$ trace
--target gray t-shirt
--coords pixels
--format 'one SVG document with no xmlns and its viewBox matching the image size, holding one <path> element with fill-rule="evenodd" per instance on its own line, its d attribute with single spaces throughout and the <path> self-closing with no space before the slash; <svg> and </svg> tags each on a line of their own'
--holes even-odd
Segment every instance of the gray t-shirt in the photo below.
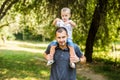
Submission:
<svg viewBox="0 0 120 80">
<path fill-rule="evenodd" d="M 55 50 L 54 61 L 55 61 L 51 66 L 50 80 L 76 80 L 76 69 L 71 68 L 69 64 L 70 63 L 70 59 L 69 48 L 67 48 L 63 50 L 61 49 L 57 46 Z M 75 52 L 78 57 L 81 57 L 83 55 L 79 47 L 75 44 L 74 45 Z M 49 45 L 46 50 L 45 53 L 48 54 L 49 54 L 50 50 L 50 45 Z"/>
<path fill-rule="evenodd" d="M 68 33 L 68 38 L 72 39 L 72 34 L 73 26 L 70 24 L 66 24 L 61 20 L 60 20 L 56 22 L 56 26 L 58 27 L 62 27 L 66 28 L 66 29 Z"/>
</svg>

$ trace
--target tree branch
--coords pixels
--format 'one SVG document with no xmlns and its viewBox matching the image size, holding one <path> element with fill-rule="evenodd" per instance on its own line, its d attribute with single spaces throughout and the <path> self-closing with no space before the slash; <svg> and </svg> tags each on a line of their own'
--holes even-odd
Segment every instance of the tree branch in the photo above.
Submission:
<svg viewBox="0 0 120 80">
<path fill-rule="evenodd" d="M 0 16 L 3 11 L 5 7 L 5 4 L 6 6 L 8 2 L 9 4 L 10 0 L 5 0 L 2 5 L 0 9 Z"/>
<path fill-rule="evenodd" d="M 20 0 L 15 0 L 11 2 L 7 7 L 6 9 L 5 6 L 6 4 L 7 6 L 7 0 L 6 3 L 4 1 L 4 5 L 1 7 L 2 11 L 1 9 L 2 12 L 0 13 L 1 15 L 0 16 L 0 20 L 5 16 L 8 11 L 9 10 L 10 10 L 13 5 L 19 1 Z M 4 10 L 5 11 L 3 11 L 3 10 Z"/>
</svg>

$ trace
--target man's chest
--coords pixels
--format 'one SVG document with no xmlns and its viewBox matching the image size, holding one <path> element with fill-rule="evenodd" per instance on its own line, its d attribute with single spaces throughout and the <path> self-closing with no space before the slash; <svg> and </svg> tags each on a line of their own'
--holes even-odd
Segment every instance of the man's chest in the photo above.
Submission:
<svg viewBox="0 0 120 80">
<path fill-rule="evenodd" d="M 70 56 L 69 51 L 56 50 L 54 57 L 55 61 L 69 61 Z"/>
</svg>

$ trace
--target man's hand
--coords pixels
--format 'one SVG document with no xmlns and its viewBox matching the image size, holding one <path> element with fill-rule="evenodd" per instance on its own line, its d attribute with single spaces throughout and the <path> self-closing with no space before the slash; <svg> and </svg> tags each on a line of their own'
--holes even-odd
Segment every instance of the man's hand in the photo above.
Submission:
<svg viewBox="0 0 120 80">
<path fill-rule="evenodd" d="M 74 63 L 76 63 L 80 61 L 79 57 L 75 56 L 71 56 L 73 57 L 70 57 L 70 61 Z"/>
<path fill-rule="evenodd" d="M 46 56 L 47 61 L 48 60 L 52 60 L 53 58 L 53 56 L 49 54 L 47 55 Z"/>
</svg>

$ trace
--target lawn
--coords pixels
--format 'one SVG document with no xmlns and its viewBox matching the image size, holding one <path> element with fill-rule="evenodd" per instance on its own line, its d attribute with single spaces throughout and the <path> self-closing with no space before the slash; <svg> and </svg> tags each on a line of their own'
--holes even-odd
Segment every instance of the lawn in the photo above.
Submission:
<svg viewBox="0 0 120 80">
<path fill-rule="evenodd" d="M 6 42 L 6 44 L 1 44 L 0 47 L 0 80 L 49 80 L 50 72 L 50 66 L 46 66 L 46 63 L 43 57 L 43 56 L 42 52 L 43 53 L 48 44 L 48 43 L 33 42 L 29 42 L 14 41 L 10 41 Z M 77 76 L 78 80 L 84 80 L 86 79 L 82 78 L 79 76 L 78 78 Z M 39 58 L 41 59 L 38 59 Z"/>
<path fill-rule="evenodd" d="M 44 58 L 43 59 L 43 54 L 48 44 L 48 42 L 45 43 L 41 42 L 32 42 L 26 41 L 28 42 L 18 41 L 7 41 L 6 44 L 0 44 L 0 80 L 49 80 L 50 74 L 50 66 L 46 66 L 46 62 Z M 120 79 L 120 52 L 118 48 L 117 51 L 115 53 L 99 51 L 94 52 L 93 57 L 94 60 L 93 63 L 89 64 L 90 65 L 86 68 L 85 66 L 83 70 L 82 67 L 78 67 L 77 72 L 77 80 L 98 80 L 98 77 L 100 78 L 102 75 L 102 79 L 99 79 L 100 80 L 116 80 Z M 103 75 L 104 76 L 105 76 L 109 79 L 104 79 Z M 90 70 L 85 71 L 87 70 L 89 66 Z M 119 49 L 120 45 L 120 43 L 118 46 Z M 95 71 L 93 72 L 91 74 L 91 71 Z M 83 73 L 84 72 L 84 75 L 82 75 Z M 81 72 L 82 70 L 83 72 Z M 96 76 L 97 74 L 97 78 Z"/>
</svg>

